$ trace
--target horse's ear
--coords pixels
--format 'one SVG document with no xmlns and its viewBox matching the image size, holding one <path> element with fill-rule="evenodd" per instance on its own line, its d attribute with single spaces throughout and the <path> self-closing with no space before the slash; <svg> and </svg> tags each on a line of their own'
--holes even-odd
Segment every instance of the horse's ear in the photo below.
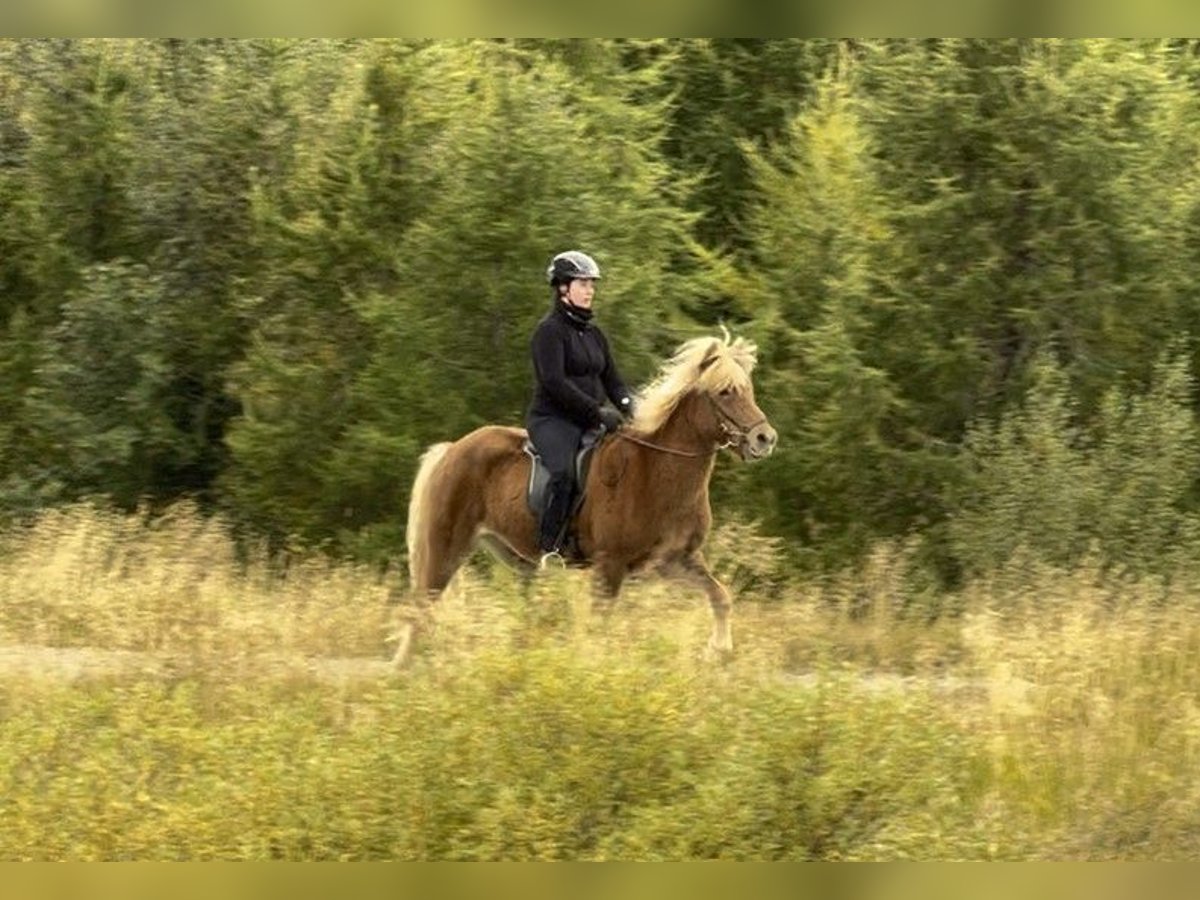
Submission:
<svg viewBox="0 0 1200 900">
<path fill-rule="evenodd" d="M 699 371 L 702 373 L 710 366 L 717 361 L 719 357 L 720 343 L 715 339 L 706 352 L 699 364 Z"/>
</svg>

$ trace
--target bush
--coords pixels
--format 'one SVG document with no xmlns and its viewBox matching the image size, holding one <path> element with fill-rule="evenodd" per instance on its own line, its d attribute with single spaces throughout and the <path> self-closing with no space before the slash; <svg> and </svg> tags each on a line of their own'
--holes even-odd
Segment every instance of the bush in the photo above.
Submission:
<svg viewBox="0 0 1200 900">
<path fill-rule="evenodd" d="M 1189 565 L 1199 547 L 1200 520 L 1188 509 L 1200 456 L 1200 435 L 1190 407 L 1191 380 L 1183 356 L 1167 354 L 1156 368 L 1151 385 L 1142 393 L 1114 390 L 1108 395 L 1091 432 L 1082 430 L 1069 394 L 1065 374 L 1046 357 L 1035 368 L 1034 384 L 1022 407 L 1006 414 L 997 425 L 977 424 L 968 435 L 965 452 L 971 474 L 962 495 L 950 501 L 955 511 L 950 526 L 952 546 L 966 571 L 975 576 L 994 572 L 1019 555 L 1029 560 L 1067 568 L 1078 565 L 1088 553 L 1097 553 L 1104 563 L 1136 574 L 1167 574 Z"/>
</svg>

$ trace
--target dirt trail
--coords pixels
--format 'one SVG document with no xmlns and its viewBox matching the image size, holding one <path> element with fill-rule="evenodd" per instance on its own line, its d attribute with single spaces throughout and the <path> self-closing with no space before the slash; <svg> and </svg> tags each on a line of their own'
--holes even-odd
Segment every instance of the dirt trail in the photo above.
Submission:
<svg viewBox="0 0 1200 900">
<path fill-rule="evenodd" d="M 0 679 L 23 678 L 70 681 L 118 675 L 142 675 L 150 677 L 166 674 L 170 669 L 168 661 L 153 653 L 86 647 L 57 647 L 28 644 L 0 645 Z M 319 680 L 330 682 L 382 679 L 394 670 L 387 660 L 353 657 L 307 658 L 300 665 Z M 298 663 L 292 660 L 279 660 L 279 672 L 297 672 Z"/>
<path fill-rule="evenodd" d="M 168 675 L 173 669 L 170 659 L 150 653 L 89 647 L 57 647 L 29 644 L 0 645 L 0 678 L 74 681 L 113 676 L 156 678 Z M 948 676 L 934 677 L 904 676 L 880 672 L 860 675 L 862 690 L 872 694 L 903 694 L 914 690 L 931 689 L 937 694 L 954 696 L 965 702 L 1000 707 L 1012 712 L 1029 712 L 1035 686 L 1019 678 L 996 681 Z M 322 683 L 337 684 L 386 680 L 396 672 L 390 660 L 362 657 L 311 657 L 303 660 L 281 657 L 275 660 L 253 659 L 251 671 L 258 675 L 307 675 Z M 782 681 L 804 688 L 816 688 L 823 678 L 814 673 L 781 674 Z"/>
</svg>

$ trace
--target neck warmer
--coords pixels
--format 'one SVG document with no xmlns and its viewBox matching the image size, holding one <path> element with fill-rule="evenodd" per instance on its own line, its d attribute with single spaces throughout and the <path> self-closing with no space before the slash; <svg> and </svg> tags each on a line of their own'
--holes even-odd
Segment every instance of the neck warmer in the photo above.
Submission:
<svg viewBox="0 0 1200 900">
<path fill-rule="evenodd" d="M 587 309 L 576 306 L 565 301 L 558 301 L 557 304 L 559 312 L 567 317 L 572 324 L 581 329 L 588 327 L 594 313 L 593 309 Z"/>
</svg>

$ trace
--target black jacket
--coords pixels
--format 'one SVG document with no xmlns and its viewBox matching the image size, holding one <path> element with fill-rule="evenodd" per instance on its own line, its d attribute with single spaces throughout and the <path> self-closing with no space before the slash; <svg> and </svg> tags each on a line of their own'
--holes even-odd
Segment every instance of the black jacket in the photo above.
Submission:
<svg viewBox="0 0 1200 900">
<path fill-rule="evenodd" d="M 536 384 L 533 400 L 529 410 L 529 416 L 550 415 L 569 419 L 586 428 L 599 424 L 599 409 L 607 395 L 619 411 L 630 409 L 630 403 L 622 403 L 631 396 L 619 375 L 611 356 L 607 340 L 601 330 L 589 321 L 575 314 L 562 301 L 555 301 L 554 307 L 539 323 L 532 336 L 531 347 Z"/>
</svg>

